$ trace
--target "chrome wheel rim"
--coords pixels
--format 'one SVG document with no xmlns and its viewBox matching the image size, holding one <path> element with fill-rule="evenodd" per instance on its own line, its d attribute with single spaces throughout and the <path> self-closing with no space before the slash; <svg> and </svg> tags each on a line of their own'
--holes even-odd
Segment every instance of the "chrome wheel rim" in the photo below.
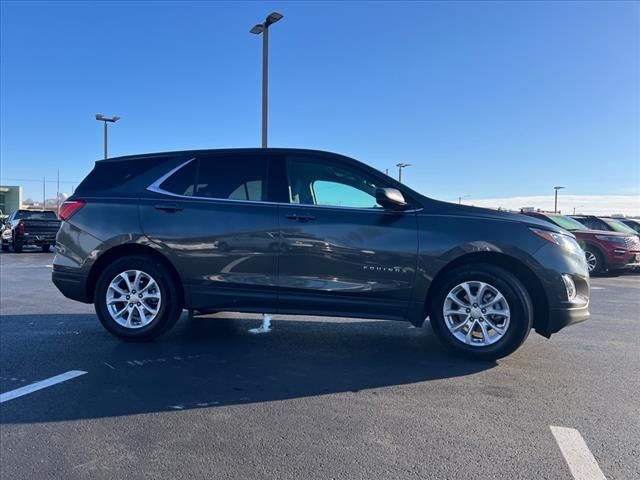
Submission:
<svg viewBox="0 0 640 480">
<path fill-rule="evenodd" d="M 596 268 L 597 264 L 597 258 L 595 254 L 589 251 L 585 251 L 585 256 L 588 268 L 588 271 L 591 272 Z"/>
<path fill-rule="evenodd" d="M 475 347 L 484 347 L 494 344 L 504 337 L 508 330 L 510 323 L 510 310 L 507 300 L 497 288 L 487 283 L 478 281 L 468 281 L 456 285 L 447 295 L 444 303 L 443 312 L 445 323 L 450 333 L 460 342 Z"/>
<path fill-rule="evenodd" d="M 106 295 L 106 305 L 111 318 L 120 325 L 126 328 L 133 329 L 141 328 L 149 324 L 157 317 L 162 301 L 161 293 L 157 283 L 153 277 L 145 272 L 138 270 L 128 270 L 120 273 L 114 277 L 108 287 Z"/>
</svg>

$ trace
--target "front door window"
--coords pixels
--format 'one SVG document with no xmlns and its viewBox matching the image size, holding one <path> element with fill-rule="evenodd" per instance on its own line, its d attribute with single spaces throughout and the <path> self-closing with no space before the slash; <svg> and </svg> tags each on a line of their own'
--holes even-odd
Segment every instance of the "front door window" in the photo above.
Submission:
<svg viewBox="0 0 640 480">
<path fill-rule="evenodd" d="M 383 208 L 377 204 L 375 194 L 376 188 L 382 186 L 368 175 L 341 165 L 337 166 L 330 162 L 321 160 L 317 162 L 309 159 L 302 159 L 290 158 L 287 163 L 289 186 L 289 197 L 290 203 L 295 204 L 359 208 Z"/>
</svg>

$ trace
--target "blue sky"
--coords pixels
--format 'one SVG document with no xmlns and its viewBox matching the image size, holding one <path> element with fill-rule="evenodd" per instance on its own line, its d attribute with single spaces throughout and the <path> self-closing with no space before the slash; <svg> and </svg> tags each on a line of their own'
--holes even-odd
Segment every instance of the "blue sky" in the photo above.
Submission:
<svg viewBox="0 0 640 480">
<path fill-rule="evenodd" d="M 548 194 L 555 184 L 567 185 L 566 194 L 640 194 L 640 4 L 632 2 L 497 3 L 311 2 L 1 2 L 0 136 L 1 181 L 6 184 L 23 183 L 26 195 L 41 198 L 42 185 L 8 179 L 54 179 L 59 167 L 63 181 L 80 181 L 102 154 L 102 130 L 94 116 L 98 112 L 123 118 L 110 132 L 110 155 L 167 150 L 260 145 L 260 38 L 250 34 L 248 29 L 276 9 L 286 17 L 271 29 L 270 145 L 318 148 L 347 154 L 383 170 L 400 161 L 414 164 L 403 173 L 407 183 L 424 194 L 449 201 L 466 194 L 472 198 Z"/>
</svg>

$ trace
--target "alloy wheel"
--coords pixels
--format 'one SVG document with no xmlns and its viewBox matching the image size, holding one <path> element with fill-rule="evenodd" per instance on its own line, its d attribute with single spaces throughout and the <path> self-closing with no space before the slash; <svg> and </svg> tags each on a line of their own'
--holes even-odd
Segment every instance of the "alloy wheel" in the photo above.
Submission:
<svg viewBox="0 0 640 480">
<path fill-rule="evenodd" d="M 106 305 L 111 318 L 123 327 L 133 329 L 144 327 L 149 324 L 157 317 L 162 301 L 162 295 L 157 283 L 150 274 L 138 270 L 126 270 L 115 276 L 108 286 L 106 296 Z"/>
<path fill-rule="evenodd" d="M 459 341 L 470 346 L 483 347 L 494 344 L 504 337 L 508 330 L 511 318 L 511 314 L 507 300 L 497 288 L 487 283 L 479 281 L 468 281 L 459 284 L 452 288 L 446 297 L 443 308 L 445 323 L 450 333 Z"/>
<path fill-rule="evenodd" d="M 593 252 L 587 251 L 586 250 L 585 255 L 585 256 L 589 273 L 596 269 L 598 261 L 597 257 L 596 256 Z"/>
</svg>

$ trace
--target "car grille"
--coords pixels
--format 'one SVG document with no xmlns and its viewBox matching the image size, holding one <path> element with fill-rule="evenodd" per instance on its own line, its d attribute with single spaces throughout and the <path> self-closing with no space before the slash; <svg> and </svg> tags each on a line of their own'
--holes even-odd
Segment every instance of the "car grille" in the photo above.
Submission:
<svg viewBox="0 0 640 480">
<path fill-rule="evenodd" d="M 625 245 L 628 250 L 640 251 L 640 240 L 638 237 L 634 236 L 628 236 L 630 237 L 625 237 Z"/>
</svg>

